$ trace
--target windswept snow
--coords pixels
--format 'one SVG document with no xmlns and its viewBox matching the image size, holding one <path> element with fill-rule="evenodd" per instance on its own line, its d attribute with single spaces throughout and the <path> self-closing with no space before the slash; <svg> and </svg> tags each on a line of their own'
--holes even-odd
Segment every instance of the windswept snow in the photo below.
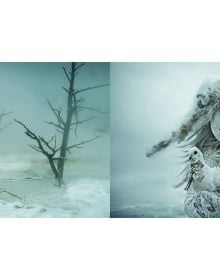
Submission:
<svg viewBox="0 0 220 280">
<path fill-rule="evenodd" d="M 11 202 L 4 200 L 0 200 L 0 217 L 26 217 L 30 218 L 37 217 L 52 217 L 56 218 L 85 217 L 109 217 L 109 194 L 108 196 L 109 182 L 106 180 L 102 180 L 84 179 L 80 181 L 74 181 L 69 184 L 62 190 L 57 189 L 46 192 L 28 196 L 26 202 L 17 201 Z"/>
<path fill-rule="evenodd" d="M 47 163 L 44 159 L 39 159 L 31 160 L 27 158 L 21 160 L 14 156 L 2 157 L 0 164 L 0 188 L 13 193 L 24 199 L 24 201 L 15 198 L 6 193 L 0 193 L 0 217 L 26 217 L 30 218 L 37 217 L 50 217 L 59 218 L 82 217 L 108 217 L 110 209 L 109 194 L 109 173 L 108 166 L 105 159 L 100 160 L 95 162 L 91 159 L 83 160 L 78 159 L 74 162 L 70 160 L 66 167 L 65 185 L 61 188 L 56 187 L 54 180 Z"/>
</svg>

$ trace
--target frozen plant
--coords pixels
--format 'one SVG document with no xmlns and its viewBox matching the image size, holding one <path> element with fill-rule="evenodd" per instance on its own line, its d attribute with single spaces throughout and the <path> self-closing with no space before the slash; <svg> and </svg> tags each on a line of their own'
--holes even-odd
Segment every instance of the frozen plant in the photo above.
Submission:
<svg viewBox="0 0 220 280">
<path fill-rule="evenodd" d="M 47 100 L 49 107 L 55 118 L 55 121 L 46 121 L 47 124 L 51 125 L 55 128 L 55 132 L 57 132 L 61 135 L 61 144 L 58 146 L 56 133 L 52 136 L 49 140 L 42 136 L 38 135 L 28 128 L 24 123 L 20 121 L 15 119 L 17 123 L 24 127 L 26 135 L 35 142 L 29 146 L 36 151 L 41 153 L 47 158 L 52 171 L 60 187 L 63 183 L 63 179 L 65 163 L 67 159 L 67 153 L 70 153 L 72 149 L 77 148 L 81 148 L 85 144 L 95 140 L 100 137 L 96 135 L 89 139 L 84 140 L 74 144 L 69 143 L 69 138 L 72 129 L 77 136 L 77 129 L 79 125 L 85 122 L 89 121 L 94 118 L 80 119 L 79 112 L 83 110 L 91 110 L 104 113 L 98 109 L 88 107 L 83 105 L 85 98 L 81 95 L 88 91 L 102 87 L 108 86 L 108 84 L 102 84 L 79 89 L 76 86 L 76 76 L 78 75 L 79 71 L 86 63 L 76 63 L 72 62 L 70 72 L 64 66 L 63 69 L 64 73 L 67 80 L 68 86 L 62 88 L 67 98 L 66 107 L 65 109 L 66 113 L 63 113 L 62 107 L 56 108 L 54 107 L 49 100 Z"/>
</svg>

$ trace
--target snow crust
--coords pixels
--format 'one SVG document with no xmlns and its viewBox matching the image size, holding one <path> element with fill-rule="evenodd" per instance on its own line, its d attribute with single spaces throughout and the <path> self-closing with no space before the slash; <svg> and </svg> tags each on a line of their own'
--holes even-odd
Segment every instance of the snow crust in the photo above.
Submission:
<svg viewBox="0 0 220 280">
<path fill-rule="evenodd" d="M 76 162 L 69 162 L 66 167 L 65 174 L 65 184 L 61 189 L 55 185 L 55 181 L 46 161 L 40 158 L 32 159 L 28 158 L 20 159 L 14 156 L 8 156 L 0 158 L 0 188 L 17 195 L 23 199 L 23 201 L 11 196 L 6 193 L 0 193 L 0 217 L 13 217 L 32 218 L 36 217 L 43 218 L 67 218 L 76 217 L 80 218 L 93 217 L 109 217 L 110 206 L 109 197 L 109 171 L 105 159 L 95 162 L 90 159 L 86 161 L 75 160 Z"/>
</svg>

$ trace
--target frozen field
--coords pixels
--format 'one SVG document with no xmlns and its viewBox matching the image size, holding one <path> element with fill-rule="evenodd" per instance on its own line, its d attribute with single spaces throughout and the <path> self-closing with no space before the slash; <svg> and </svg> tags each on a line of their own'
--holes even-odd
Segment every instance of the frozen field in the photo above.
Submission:
<svg viewBox="0 0 220 280">
<path fill-rule="evenodd" d="M 22 160 L 13 155 L 1 157 L 0 166 L 0 188 L 17 195 L 25 201 L 23 201 L 4 192 L 0 194 L 0 217 L 109 217 L 109 176 L 108 165 L 105 158 L 98 160 L 94 158 L 70 160 L 66 165 L 65 186 L 61 189 L 55 186 L 55 182 L 46 161 L 39 157 L 31 160 L 27 157 Z"/>
</svg>

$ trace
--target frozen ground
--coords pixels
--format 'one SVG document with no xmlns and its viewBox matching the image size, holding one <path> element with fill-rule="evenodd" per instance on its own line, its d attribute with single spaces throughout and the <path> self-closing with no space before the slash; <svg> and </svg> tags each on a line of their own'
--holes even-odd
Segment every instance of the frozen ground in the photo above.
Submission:
<svg viewBox="0 0 220 280">
<path fill-rule="evenodd" d="M 80 157 L 68 162 L 65 172 L 65 181 L 66 185 L 61 189 L 55 186 L 55 182 L 46 161 L 37 155 L 35 159 L 30 159 L 29 156 L 21 158 L 14 155 L 0 157 L 0 188 L 13 193 L 24 199 L 24 202 L 6 193 L 0 193 L 0 217 L 91 217 L 109 217 L 109 177 L 108 164 L 106 159 L 85 158 L 81 159 Z"/>
<path fill-rule="evenodd" d="M 119 218 L 120 217 L 127 217 L 144 218 L 146 217 L 153 218 L 163 217 L 170 218 L 186 217 L 183 209 L 183 205 L 186 193 L 183 189 L 183 187 L 178 189 L 172 188 L 181 178 L 177 178 L 177 174 L 181 171 L 182 165 L 177 163 L 179 154 L 176 148 L 172 147 L 149 159 L 145 158 L 144 154 L 138 154 L 138 161 L 134 155 L 131 161 L 127 160 L 126 168 L 123 168 L 123 164 L 112 166 L 111 191 L 111 217 Z"/>
</svg>

